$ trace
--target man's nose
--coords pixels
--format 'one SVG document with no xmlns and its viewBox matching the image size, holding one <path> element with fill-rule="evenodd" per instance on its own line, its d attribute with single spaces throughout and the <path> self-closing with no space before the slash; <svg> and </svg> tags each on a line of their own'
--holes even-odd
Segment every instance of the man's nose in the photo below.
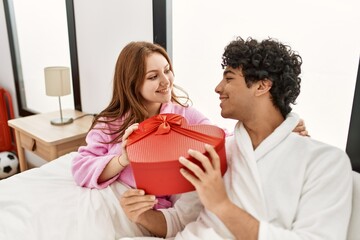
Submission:
<svg viewBox="0 0 360 240">
<path fill-rule="evenodd" d="M 221 93 L 223 87 L 222 86 L 222 81 L 223 83 L 222 79 L 215 88 L 215 92 L 219 94 Z"/>
</svg>

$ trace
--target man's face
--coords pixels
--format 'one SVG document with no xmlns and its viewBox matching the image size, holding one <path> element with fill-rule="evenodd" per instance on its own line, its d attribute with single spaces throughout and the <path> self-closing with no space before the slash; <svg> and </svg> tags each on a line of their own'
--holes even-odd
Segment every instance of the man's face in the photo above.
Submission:
<svg viewBox="0 0 360 240">
<path fill-rule="evenodd" d="M 243 121 L 247 118 L 251 117 L 251 113 L 253 109 L 253 102 L 255 87 L 248 88 L 246 84 L 245 79 L 240 68 L 235 69 L 228 66 L 224 71 L 223 78 L 220 83 L 216 86 L 215 90 L 219 95 L 221 111 L 222 117 L 226 118 L 230 118 Z"/>
</svg>

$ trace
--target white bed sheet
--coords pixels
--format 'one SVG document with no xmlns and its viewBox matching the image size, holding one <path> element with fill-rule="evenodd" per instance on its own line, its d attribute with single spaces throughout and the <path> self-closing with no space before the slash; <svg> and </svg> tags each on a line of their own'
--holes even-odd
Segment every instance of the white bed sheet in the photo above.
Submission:
<svg viewBox="0 0 360 240">
<path fill-rule="evenodd" d="M 29 170 L 0 181 L 0 240 L 48 240 L 52 239 L 61 240 L 93 240 L 112 240 L 124 237 L 140 236 L 147 233 L 128 220 L 121 208 L 118 199 L 121 193 L 127 189 L 125 186 L 117 182 L 102 190 L 83 188 L 76 185 L 71 174 L 71 162 L 74 156 L 75 152 L 63 156 L 40 167 Z"/>
</svg>

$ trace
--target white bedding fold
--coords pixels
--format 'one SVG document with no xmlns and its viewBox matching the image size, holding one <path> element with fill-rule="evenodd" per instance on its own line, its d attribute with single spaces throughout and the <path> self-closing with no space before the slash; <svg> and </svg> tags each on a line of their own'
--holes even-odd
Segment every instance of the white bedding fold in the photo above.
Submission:
<svg viewBox="0 0 360 240">
<path fill-rule="evenodd" d="M 84 188 L 77 186 L 74 181 L 70 169 L 71 161 L 75 153 L 70 153 L 59 158 L 38 168 L 35 168 L 0 181 L 0 240 L 47 240 L 51 239 L 78 240 L 84 239 L 89 240 L 100 240 L 115 239 L 125 236 L 133 236 L 142 234 L 142 229 L 140 229 L 134 224 L 130 222 L 123 212 L 117 200 L 119 196 L 127 187 L 117 182 L 106 188 L 101 190 Z"/>
</svg>

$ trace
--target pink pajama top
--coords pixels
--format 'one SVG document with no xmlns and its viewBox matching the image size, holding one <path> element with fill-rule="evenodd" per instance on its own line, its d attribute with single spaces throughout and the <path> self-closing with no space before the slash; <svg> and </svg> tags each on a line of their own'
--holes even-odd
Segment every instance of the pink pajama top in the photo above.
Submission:
<svg viewBox="0 0 360 240">
<path fill-rule="evenodd" d="M 78 185 L 83 187 L 101 189 L 106 187 L 115 181 L 119 181 L 134 188 L 136 187 L 132 170 L 130 165 L 123 169 L 119 174 L 104 182 L 98 184 L 98 179 L 107 164 L 113 157 L 121 155 L 122 153 L 121 143 L 107 144 L 116 136 L 108 134 L 113 126 L 118 128 L 121 123 L 121 118 L 118 121 L 110 125 L 103 123 L 98 123 L 94 128 L 90 130 L 86 137 L 87 146 L 82 146 L 78 149 L 78 153 L 73 160 L 72 165 L 72 173 L 75 181 Z M 211 124 L 208 118 L 194 108 L 190 107 L 185 108 L 177 104 L 170 103 L 162 104 L 162 106 L 159 113 L 172 113 L 181 115 L 185 117 L 190 125 L 197 124 Z M 154 207 L 155 209 L 172 207 L 172 203 L 169 199 L 170 196 L 157 196 L 158 200 L 158 204 Z"/>
</svg>

